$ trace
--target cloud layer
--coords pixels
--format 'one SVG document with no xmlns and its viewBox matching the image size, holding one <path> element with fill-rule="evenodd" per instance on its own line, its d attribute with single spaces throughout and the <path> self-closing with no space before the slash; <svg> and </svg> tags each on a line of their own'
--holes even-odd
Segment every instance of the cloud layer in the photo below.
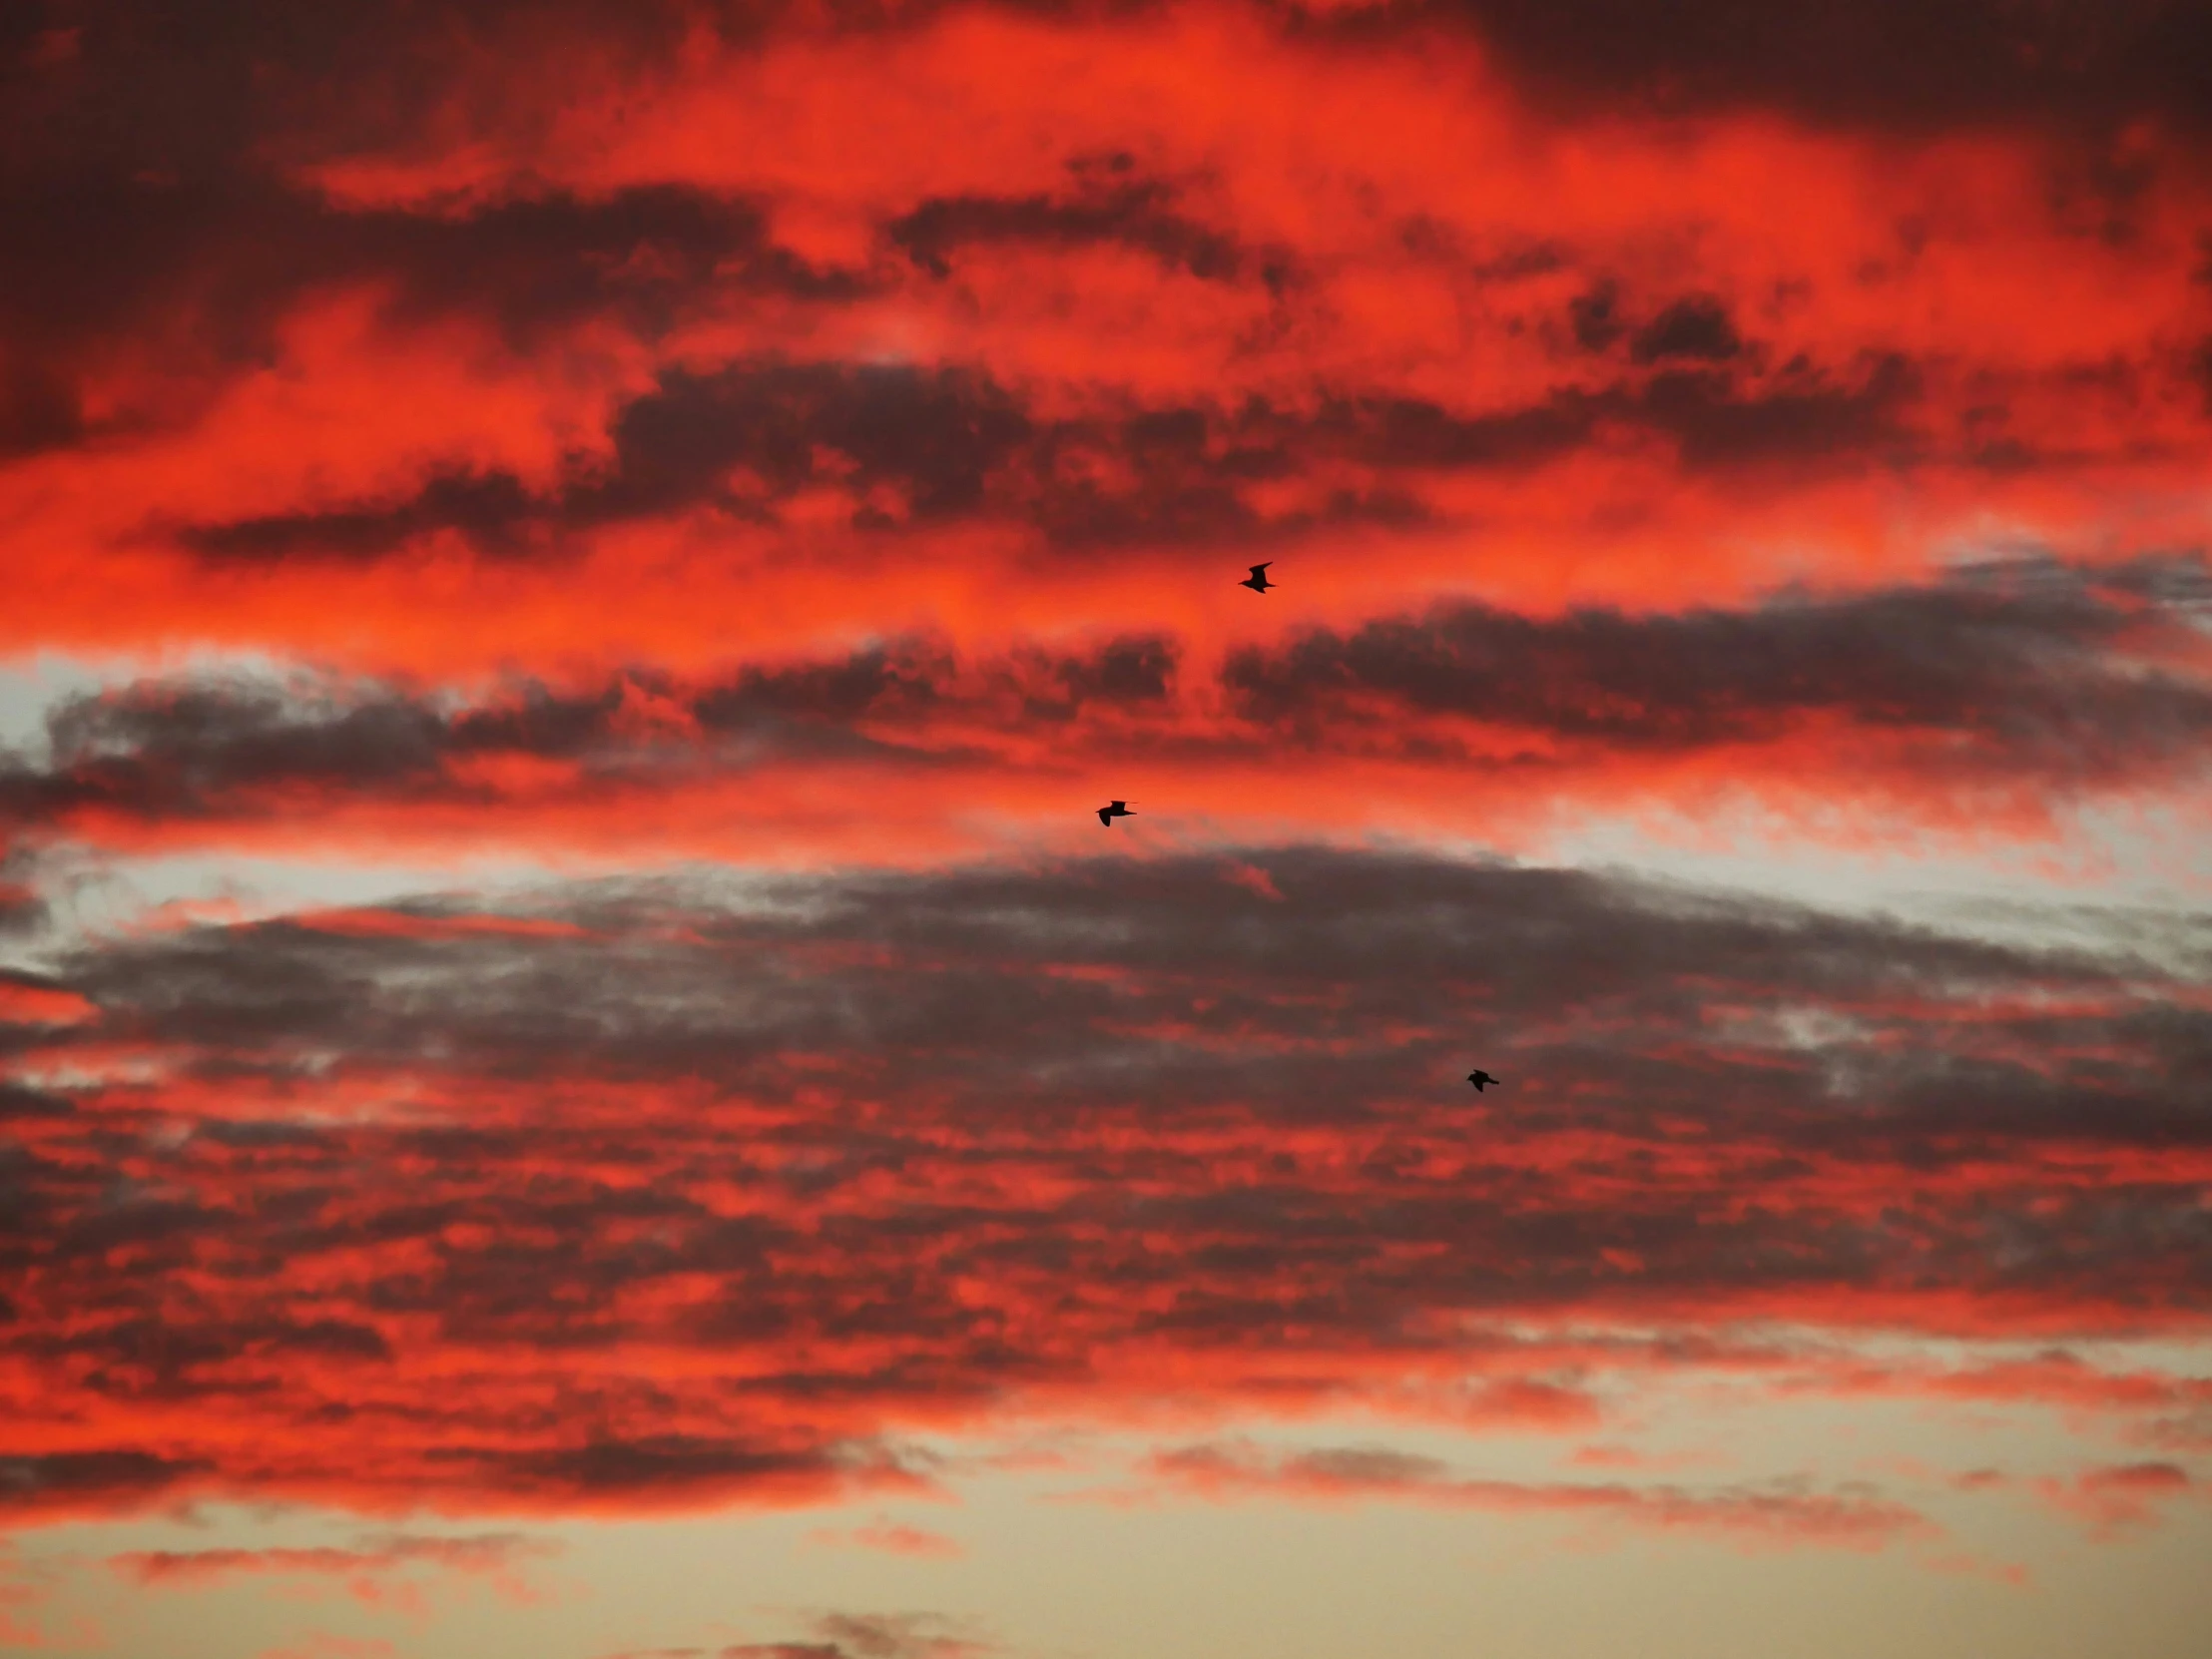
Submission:
<svg viewBox="0 0 2212 1659">
<path fill-rule="evenodd" d="M 1590 607 L 1548 616 L 1465 602 L 1344 626 L 1310 626 L 1209 659 L 1165 632 L 967 653 L 947 636 L 909 637 L 831 656 L 731 664 L 699 679 L 639 668 L 559 685 L 519 678 L 471 692 L 303 675 L 151 680 L 77 698 L 49 714 L 44 752 L 0 762 L 0 824 L 28 842 L 67 836 L 120 846 L 223 844 L 307 813 L 330 833 L 530 846 L 606 843 L 706 851 L 812 845 L 943 848 L 997 822 L 1078 829 L 1096 791 L 1117 790 L 1150 812 L 1329 830 L 1396 821 L 1508 835 L 1510 824 L 1596 803 L 1663 801 L 1688 789 L 1809 816 L 1852 802 L 1861 835 L 1883 821 L 1979 837 L 2047 835 L 2070 808 L 2125 799 L 2203 809 L 2212 698 L 2204 620 L 2212 582 L 2194 555 L 2095 571 L 2034 560 L 1974 567 L 1926 585 L 1651 614 Z M 40 900 L 25 889 L 8 911 L 18 930 L 37 919 Z"/>
<path fill-rule="evenodd" d="M 1669 1335 L 1756 1321 L 2003 1337 L 2196 1332 L 2205 1306 L 2208 1036 L 2202 974 L 2124 947 L 2035 948 L 1562 870 L 1297 848 L 1190 857 L 776 881 L 741 893 L 674 881 L 591 884 L 495 913 L 439 904 L 158 932 L 80 947 L 49 986 L 98 1012 L 11 1026 L 17 1231 L 7 1348 L 20 1437 L 5 1487 L 18 1511 L 59 1511 L 202 1490 L 587 1509 L 926 1485 L 897 1436 L 1032 1401 L 1161 1397 L 1404 1401 L 1457 1420 L 1581 1426 L 1603 1417 L 1607 1375 L 1672 1366 Z M 2172 1385 L 2133 1401 L 2145 1426 L 2187 1414 Z M 1471 1057 L 1507 1080 L 1478 1099 L 1457 1078 Z M 1788 1347 L 1748 1363 L 1787 1380 Z"/>
</svg>

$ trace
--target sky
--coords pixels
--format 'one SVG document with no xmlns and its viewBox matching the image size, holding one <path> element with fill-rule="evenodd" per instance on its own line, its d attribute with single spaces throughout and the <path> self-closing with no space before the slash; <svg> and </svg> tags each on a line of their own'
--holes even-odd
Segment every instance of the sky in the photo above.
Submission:
<svg viewBox="0 0 2212 1659">
<path fill-rule="evenodd" d="M 2199 1659 L 2212 1645 L 2212 10 L 2201 0 L 430 0 L 331 8 L 263 0 L 25 0 L 0 20 L 0 1650 L 156 1659 Z"/>
</svg>

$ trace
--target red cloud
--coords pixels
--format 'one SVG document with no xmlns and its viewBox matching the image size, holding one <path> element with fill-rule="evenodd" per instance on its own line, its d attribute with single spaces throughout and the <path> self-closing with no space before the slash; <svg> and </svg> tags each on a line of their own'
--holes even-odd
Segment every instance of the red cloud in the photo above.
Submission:
<svg viewBox="0 0 2212 1659">
<path fill-rule="evenodd" d="M 1140 1400 L 1277 1412 L 1352 1403 L 1465 1424 L 1589 1431 L 1654 1376 L 1707 1373 L 1834 1388 L 2093 1404 L 2160 1435 L 2202 1407 L 2193 1382 L 2045 1360 L 1911 1371 L 1853 1360 L 1852 1332 L 1920 1332 L 1972 1340 L 2202 1329 L 2189 1232 L 2210 1164 L 2190 1116 L 2191 981 L 2131 957 L 2024 946 L 1564 871 L 1307 848 L 1255 850 L 1282 902 L 1224 883 L 1217 855 L 757 882 L 588 883 L 490 911 L 445 898 L 381 915 L 203 925 L 85 943 L 53 977 L 101 1011 L 18 1044 L 8 1101 L 29 1214 L 49 1245 L 17 1294 L 9 1342 L 18 1426 L 0 1488 L 20 1513 L 108 1512 L 205 1493 L 562 1512 L 803 1501 L 931 1485 L 897 1437 L 1028 1407 L 1114 1415 Z M 1468 1099 L 1464 1056 L 1511 1047 L 1507 1097 Z M 1829 1332 L 1812 1350 L 1725 1335 L 1753 1320 Z M 1757 1003 L 1801 1011 L 1787 1030 L 1748 1019 Z"/>
<path fill-rule="evenodd" d="M 1778 121 L 1812 95 L 1784 66 L 1835 57 L 1776 22 L 1762 84 L 1650 121 L 1553 97 L 1564 35 L 1532 50 L 1519 10 L 1457 24 L 1393 13 L 1347 51 L 1330 29 L 1222 0 L 1109 21 L 949 10 L 890 35 L 759 25 L 741 40 L 599 14 L 568 32 L 441 60 L 397 22 L 364 41 L 337 24 L 239 64 L 233 48 L 149 65 L 119 22 L 25 80 L 19 223 L 0 319 L 0 481 L 10 573 L 39 601 L 0 618 L 9 646 L 107 652 L 185 638 L 367 668 L 468 677 L 521 659 L 700 668 L 729 654 L 943 626 L 968 646 L 1064 625 L 1187 627 L 1212 647 L 1254 626 L 1226 581 L 1259 542 L 1298 560 L 1270 616 L 1317 623 L 1443 591 L 1541 611 L 1575 598 L 1663 608 L 1764 587 L 1779 555 L 1825 586 L 1919 572 L 1988 524 L 2101 553 L 2202 540 L 2192 469 L 2204 442 L 2201 131 L 2178 119 L 2169 76 L 2199 42 L 2129 38 L 2110 152 L 2032 120 L 2064 102 L 2042 78 L 2009 127 L 1937 128 L 2029 58 L 1978 9 L 1941 37 L 1945 92 L 1901 129 L 1863 82 L 1850 120 Z M 1735 26 L 1727 50 L 1669 86 L 1733 80 Z M 870 142 L 828 116 L 865 99 Z M 224 104 L 226 140 L 181 114 Z M 1619 61 L 1671 62 L 1673 35 Z"/>
<path fill-rule="evenodd" d="M 203 1496 L 564 1513 L 923 1491 L 932 1470 L 901 1438 L 1028 1410 L 1395 1410 L 1471 1427 L 1607 1430 L 1643 1382 L 1673 1374 L 2100 1411 L 2169 1449 L 2206 1441 L 2198 1382 L 2041 1357 L 1901 1368 L 1859 1352 L 1866 1332 L 2011 1344 L 2204 1334 L 2208 991 L 2186 927 L 2043 917 L 2043 943 L 1409 849 L 1517 846 L 1650 814 L 1882 849 L 2063 839 L 2081 812 L 2204 817 L 2212 736 L 2203 459 L 2212 431 L 2202 20 L 2186 5 L 2042 16 L 1967 0 L 1868 0 L 1840 32 L 1832 8 L 1676 6 L 1648 27 L 1608 4 L 985 9 L 928 0 L 881 19 L 755 5 L 728 31 L 690 5 L 300 14 L 276 32 L 222 15 L 183 50 L 144 0 L 112 0 L 65 29 L 0 42 L 0 655 L 106 675 L 0 761 L 0 1113 L 8 1127 L 0 1509 L 21 1517 L 116 1513 Z M 1782 1538 L 1877 1542 L 1917 1523 L 1881 1500 L 1780 1489 L 1480 1482 L 1406 1464 L 1220 1454 L 1177 1475 L 1234 1490 L 1382 1494 Z M 517 862 L 605 878 L 245 920 L 188 902 L 133 930 L 88 926 L 113 861 L 148 855 Z M 361 1548 L 131 1557 L 144 1583 L 256 1571 L 378 1586 L 433 1556 Z M 945 1659 L 967 1639 L 899 1621 L 843 1621 L 757 1654 Z M 2165 1477 L 2104 1471 L 2049 1490 L 2107 1529 L 2150 1513 Z M 1141 810 L 1104 843 L 1089 811 L 1116 794 Z"/>
<path fill-rule="evenodd" d="M 416 1565 L 487 1578 L 500 1593 L 514 1599 L 531 1599 L 532 1591 L 517 1569 L 525 1561 L 558 1553 L 560 1545 L 509 1533 L 451 1537 L 396 1534 L 367 1539 L 354 1549 L 281 1547 L 130 1552 L 108 1558 L 110 1568 L 146 1587 L 195 1586 L 241 1575 L 337 1579 L 351 1596 L 367 1604 L 416 1609 L 422 1605 L 420 1586 L 394 1577 L 401 1570 Z"/>
<path fill-rule="evenodd" d="M 54 710 L 46 764 L 0 764 L 0 827 L 37 843 L 65 837 L 133 849 L 483 851 L 661 860 L 693 851 L 805 860 L 829 850 L 908 863 L 1019 833 L 1060 845 L 1097 844 L 1077 779 L 1109 780 L 1141 806 L 1124 838 L 1209 825 L 1343 837 L 1382 824 L 1528 839 L 1573 809 L 1630 810 L 1703 794 L 1792 816 L 1808 833 L 1864 838 L 1892 822 L 1970 842 L 2053 835 L 2077 807 L 2129 799 L 2202 804 L 2212 667 L 2190 618 L 2206 587 L 2202 560 L 2181 557 L 2100 569 L 2015 560 L 1875 592 L 1641 613 L 1592 608 L 1558 616 L 1452 604 L 1245 644 L 1216 659 L 1162 631 L 962 653 L 948 638 L 914 637 L 832 655 L 729 663 L 696 679 L 643 670 L 455 694 L 372 681 L 244 677 L 138 682 Z M 1224 873 L 1267 898 L 1273 877 L 1249 863 Z M 1842 829 L 1821 829 L 1840 795 L 1858 804 Z M 390 924 L 331 914 L 319 926 Z"/>
</svg>

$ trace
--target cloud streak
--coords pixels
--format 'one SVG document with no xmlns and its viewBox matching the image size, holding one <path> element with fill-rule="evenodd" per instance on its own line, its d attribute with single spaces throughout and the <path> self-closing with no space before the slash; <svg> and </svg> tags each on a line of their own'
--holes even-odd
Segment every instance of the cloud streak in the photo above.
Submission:
<svg viewBox="0 0 2212 1659">
<path fill-rule="evenodd" d="M 419 1611 L 423 1604 L 420 1585 L 395 1576 L 412 1566 L 487 1579 L 500 1594 L 523 1601 L 534 1593 L 518 1568 L 532 1559 L 559 1553 L 560 1545 L 509 1532 L 456 1536 L 426 1536 L 397 1533 L 364 1538 L 353 1548 L 322 1547 L 219 1548 L 182 1551 L 132 1551 L 108 1558 L 112 1571 L 145 1588 L 194 1588 L 243 1576 L 339 1580 L 347 1594 L 366 1605 Z"/>
<path fill-rule="evenodd" d="M 1542 1484 L 1455 1476 L 1437 1459 L 1382 1449 L 1354 1447 L 1313 1449 L 1271 1459 L 1251 1444 L 1201 1443 L 1155 1454 L 1148 1467 L 1155 1479 L 1219 1500 L 1285 1499 L 1314 1503 L 1381 1501 L 1412 1502 L 1513 1514 L 1544 1513 L 1584 1517 L 1637 1528 L 1714 1532 L 1752 1549 L 1809 1546 L 1870 1550 L 1936 1530 L 1926 1517 L 1906 1506 L 1863 1493 L 1821 1494 L 1792 1489 L 1723 1488 L 1700 1492 L 1678 1487 L 1576 1482 Z"/>
<path fill-rule="evenodd" d="M 1971 568 L 1937 584 L 1834 596 L 1787 595 L 1735 610 L 1523 614 L 1466 602 L 1342 628 L 1310 627 L 1209 660 L 1167 633 L 966 653 L 947 637 L 912 637 L 830 657 L 745 663 L 696 680 L 643 669 L 563 686 L 525 681 L 471 695 L 314 677 L 146 681 L 69 701 L 47 717 L 47 756 L 0 765 L 0 821 L 26 838 L 72 835 L 119 844 L 208 841 L 300 813 L 376 834 L 591 842 L 652 809 L 674 827 L 741 796 L 753 837 L 823 835 L 830 801 L 858 834 L 894 801 L 898 833 L 941 846 L 975 833 L 978 807 L 1014 821 L 1078 817 L 1067 793 L 1129 769 L 1173 783 L 1183 813 L 1286 822 L 1289 804 L 1355 777 L 1430 813 L 1439 778 L 1486 778 L 1527 818 L 1582 802 L 1663 797 L 1686 783 L 1803 813 L 1844 798 L 1911 825 L 2043 836 L 2065 806 L 2118 798 L 2199 801 L 2212 711 L 2202 619 L 2212 586 L 2194 556 L 2094 571 L 2035 561 Z M 42 900 L 26 888 L 14 909 L 29 926 Z M 1486 799 L 1465 810 L 1482 822 L 1502 812 Z"/>
</svg>

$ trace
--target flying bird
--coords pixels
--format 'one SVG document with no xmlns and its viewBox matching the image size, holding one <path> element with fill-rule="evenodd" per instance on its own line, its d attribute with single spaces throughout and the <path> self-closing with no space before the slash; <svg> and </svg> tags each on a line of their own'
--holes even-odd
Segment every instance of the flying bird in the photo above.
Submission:
<svg viewBox="0 0 2212 1659">
<path fill-rule="evenodd" d="M 1497 1078 L 1483 1070 L 1478 1069 L 1468 1074 L 1468 1080 L 1476 1088 L 1477 1092 L 1482 1092 L 1488 1084 L 1498 1082 Z"/>
<path fill-rule="evenodd" d="M 1261 593 L 1268 591 L 1272 585 L 1266 573 L 1272 561 L 1268 561 L 1250 567 L 1250 576 L 1240 584 Z"/>
<path fill-rule="evenodd" d="M 1107 806 L 1097 810 L 1097 815 L 1102 825 L 1110 829 L 1113 818 L 1132 816 L 1131 811 L 1122 800 L 1114 800 Z"/>
</svg>

